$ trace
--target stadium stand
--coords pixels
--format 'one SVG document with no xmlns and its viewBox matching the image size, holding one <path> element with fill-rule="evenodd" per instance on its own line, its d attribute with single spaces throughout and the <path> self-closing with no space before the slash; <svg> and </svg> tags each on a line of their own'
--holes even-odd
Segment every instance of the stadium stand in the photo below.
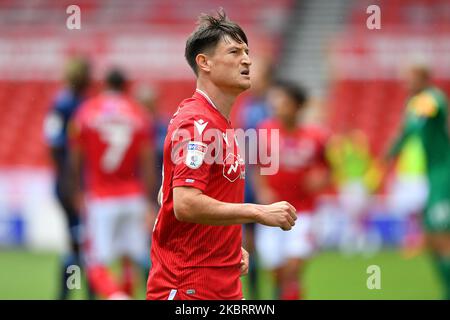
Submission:
<svg viewBox="0 0 450 320">
<path fill-rule="evenodd" d="M 13 1 L 0 1 L 0 29 L 3 36 L 0 42 L 0 50 L 3 54 L 0 64 L 0 150 L 0 167 L 15 167 L 19 166 L 48 167 L 49 161 L 42 137 L 42 120 L 60 83 L 61 70 L 65 57 L 71 53 L 85 53 L 92 59 L 95 74 L 98 80 L 108 65 L 116 64 L 124 68 L 133 80 L 151 81 L 158 89 L 162 98 L 158 105 L 166 113 L 173 112 L 180 100 L 192 92 L 193 84 L 191 73 L 183 57 L 185 39 L 192 30 L 192 26 L 199 13 L 211 11 L 220 7 L 221 1 L 200 0 L 184 6 L 182 1 L 174 0 L 130 1 L 96 1 L 81 0 L 76 3 L 81 9 L 82 30 L 67 30 L 66 25 L 67 14 L 66 9 L 73 2 L 44 0 L 30 2 L 25 0 Z M 294 0 L 261 1 L 257 0 L 243 1 L 227 1 L 225 9 L 228 14 L 248 29 L 249 37 L 255 49 L 270 50 L 277 47 L 285 21 Z"/>
<path fill-rule="evenodd" d="M 422 59 L 431 65 L 436 82 L 448 93 L 450 93 L 449 65 L 445 60 L 449 53 L 448 45 L 450 32 L 450 2 L 443 0 L 396 0 L 364 1 L 347 0 L 333 1 L 320 0 L 301 2 L 297 9 L 295 18 L 291 22 L 291 26 L 283 53 L 280 75 L 303 83 L 312 89 L 314 95 L 326 103 L 331 128 L 336 132 L 351 128 L 362 129 L 368 136 L 372 150 L 377 155 L 381 155 L 392 140 L 399 126 L 403 112 L 403 105 L 406 95 L 399 76 L 401 70 L 409 60 Z M 377 4 L 381 10 L 381 30 L 370 30 L 365 26 L 368 18 L 367 6 Z"/>
<path fill-rule="evenodd" d="M 365 26 L 368 15 L 365 9 L 373 2 L 367 1 L 354 2 L 345 28 L 345 33 L 335 39 L 332 45 L 333 49 L 332 56 L 335 72 L 331 82 L 329 99 L 331 127 L 337 130 L 350 126 L 361 129 L 367 134 L 373 151 L 377 155 L 382 155 L 398 131 L 402 118 L 406 93 L 400 79 L 402 70 L 408 63 L 421 61 L 431 66 L 436 82 L 448 95 L 450 91 L 450 82 L 447 64 L 441 59 L 448 54 L 448 49 L 441 44 L 448 39 L 450 28 L 449 1 L 440 1 L 422 0 L 416 1 L 394 0 L 395 1 L 377 1 L 382 11 L 382 24 L 380 32 L 360 27 Z"/>
</svg>

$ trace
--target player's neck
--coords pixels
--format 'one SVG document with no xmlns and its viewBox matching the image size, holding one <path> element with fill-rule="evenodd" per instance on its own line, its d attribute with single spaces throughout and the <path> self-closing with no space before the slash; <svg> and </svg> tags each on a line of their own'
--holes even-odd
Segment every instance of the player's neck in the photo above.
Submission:
<svg viewBox="0 0 450 320">
<path fill-rule="evenodd" d="M 215 107 L 225 118 L 229 119 L 230 113 L 231 113 L 231 109 L 236 99 L 237 95 L 225 92 L 216 86 L 212 83 L 205 83 L 199 80 L 197 83 L 197 89 L 201 90 L 205 94 L 206 94 L 211 101 Z"/>
<path fill-rule="evenodd" d="M 282 121 L 282 125 L 285 130 L 288 131 L 294 131 L 296 129 L 297 125 L 297 121 L 295 120 L 284 120 L 286 121 Z"/>
<path fill-rule="evenodd" d="M 425 84 L 421 86 L 414 91 L 413 91 L 411 95 L 414 96 L 419 94 L 423 92 L 429 88 L 430 86 L 430 84 L 426 83 L 428 84 Z"/>
</svg>

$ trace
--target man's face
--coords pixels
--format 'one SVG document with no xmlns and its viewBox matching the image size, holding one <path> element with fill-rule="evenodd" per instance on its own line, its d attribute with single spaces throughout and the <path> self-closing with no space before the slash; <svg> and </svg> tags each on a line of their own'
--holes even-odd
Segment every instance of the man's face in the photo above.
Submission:
<svg viewBox="0 0 450 320">
<path fill-rule="evenodd" d="M 258 97 L 262 97 L 266 94 L 269 87 L 270 86 L 271 74 L 270 62 L 261 58 L 253 59 L 252 68 L 252 86 L 251 84 L 252 95 Z"/>
<path fill-rule="evenodd" d="M 90 82 L 90 76 L 89 71 L 83 71 L 76 77 L 72 79 L 72 86 L 79 90 L 83 90 L 87 88 L 89 86 Z"/>
<path fill-rule="evenodd" d="M 268 103 L 272 106 L 275 117 L 283 123 L 288 123 L 297 118 L 299 110 L 299 106 L 296 103 L 283 89 L 275 87 L 269 90 L 268 97 Z"/>
<path fill-rule="evenodd" d="M 416 94 L 425 88 L 427 84 L 427 80 L 426 76 L 421 70 L 413 68 L 407 69 L 404 75 L 405 83 L 407 89 L 410 93 L 411 94 Z"/>
<path fill-rule="evenodd" d="M 210 68 L 209 76 L 216 86 L 239 93 L 250 88 L 251 84 L 250 77 L 250 69 L 251 61 L 248 54 L 249 52 L 248 47 L 244 42 L 239 43 L 228 37 L 225 38 L 220 40 L 215 49 L 211 54 L 207 55 Z"/>
</svg>

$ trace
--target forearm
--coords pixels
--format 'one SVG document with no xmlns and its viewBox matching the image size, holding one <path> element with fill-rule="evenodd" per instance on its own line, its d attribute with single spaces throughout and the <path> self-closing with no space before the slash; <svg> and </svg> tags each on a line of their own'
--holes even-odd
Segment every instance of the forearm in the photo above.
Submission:
<svg viewBox="0 0 450 320">
<path fill-rule="evenodd" d="M 258 172 L 257 171 L 259 170 L 253 170 L 252 179 L 253 177 L 253 184 L 254 192 L 256 199 L 257 202 L 261 204 L 268 204 L 274 202 L 275 202 L 276 198 L 275 194 L 269 186 L 266 176 L 262 175 Z"/>
<path fill-rule="evenodd" d="M 156 187 L 156 165 L 155 154 L 151 148 L 149 143 L 145 140 L 141 146 L 140 155 L 140 163 L 141 179 L 143 183 L 144 187 L 145 197 L 147 202 L 150 206 L 154 206 L 157 202 L 157 196 L 155 199 Z"/>
<path fill-rule="evenodd" d="M 420 120 L 422 121 L 408 122 L 406 123 L 401 133 L 393 145 L 388 154 L 388 158 L 393 158 L 398 155 L 408 139 L 410 137 L 413 135 L 420 134 L 421 130 L 425 123 L 424 119 Z"/>
<path fill-rule="evenodd" d="M 405 138 L 404 134 L 402 134 L 396 139 L 394 143 L 388 151 L 386 156 L 384 157 L 388 159 L 388 160 L 392 159 L 397 156 L 401 149 L 404 143 Z"/>
<path fill-rule="evenodd" d="M 50 153 L 51 157 L 55 170 L 56 176 L 60 177 L 64 174 L 63 159 L 64 159 L 63 152 L 62 148 L 56 147 L 50 147 Z"/>
<path fill-rule="evenodd" d="M 82 158 L 80 150 L 77 148 L 73 148 L 69 154 L 69 168 L 68 181 L 69 179 L 68 186 L 69 184 L 68 192 L 72 206 L 78 210 L 80 210 L 81 203 L 82 187 L 81 177 L 82 163 Z"/>
<path fill-rule="evenodd" d="M 257 221 L 258 212 L 257 205 L 252 204 L 232 203 L 221 202 L 199 192 L 194 195 L 189 196 L 182 199 L 177 199 L 174 197 L 175 214 L 180 221 L 212 225 L 229 225 L 249 223 Z"/>
<path fill-rule="evenodd" d="M 265 176 L 264 176 L 259 173 L 259 168 L 255 168 L 257 169 L 250 171 L 252 172 L 251 177 L 253 185 L 256 194 L 257 193 L 262 189 L 267 189 L 268 187 L 267 180 Z"/>
<path fill-rule="evenodd" d="M 148 203 L 152 205 L 158 203 L 158 195 L 155 199 L 156 188 L 155 183 L 156 179 L 155 179 L 154 175 L 149 175 L 145 174 L 144 177 L 144 182 L 145 196 L 147 203 Z"/>
</svg>

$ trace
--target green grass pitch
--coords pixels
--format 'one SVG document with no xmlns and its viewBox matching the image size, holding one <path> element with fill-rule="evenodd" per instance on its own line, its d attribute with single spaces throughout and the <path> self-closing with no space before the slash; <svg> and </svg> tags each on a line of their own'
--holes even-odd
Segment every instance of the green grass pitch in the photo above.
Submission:
<svg viewBox="0 0 450 320">
<path fill-rule="evenodd" d="M 306 299 L 439 299 L 441 295 L 441 288 L 428 255 L 422 254 L 406 260 L 398 251 L 383 251 L 372 257 L 368 258 L 360 256 L 344 256 L 336 252 L 324 252 L 317 255 L 307 266 L 304 283 Z M 53 299 L 57 296 L 59 259 L 58 255 L 52 253 L 32 252 L 21 250 L 8 250 L 2 249 L 0 253 L 0 299 Z M 381 289 L 367 289 L 367 268 L 370 264 L 380 266 L 381 276 Z M 259 272 L 260 299 L 272 299 L 272 284 L 270 275 L 266 272 Z M 142 276 L 138 290 L 137 297 L 143 299 L 145 295 L 145 280 Z M 86 295 L 83 289 L 73 290 L 72 299 L 84 299 Z M 247 278 L 243 278 L 245 296 L 249 298 L 247 282 Z"/>
</svg>

